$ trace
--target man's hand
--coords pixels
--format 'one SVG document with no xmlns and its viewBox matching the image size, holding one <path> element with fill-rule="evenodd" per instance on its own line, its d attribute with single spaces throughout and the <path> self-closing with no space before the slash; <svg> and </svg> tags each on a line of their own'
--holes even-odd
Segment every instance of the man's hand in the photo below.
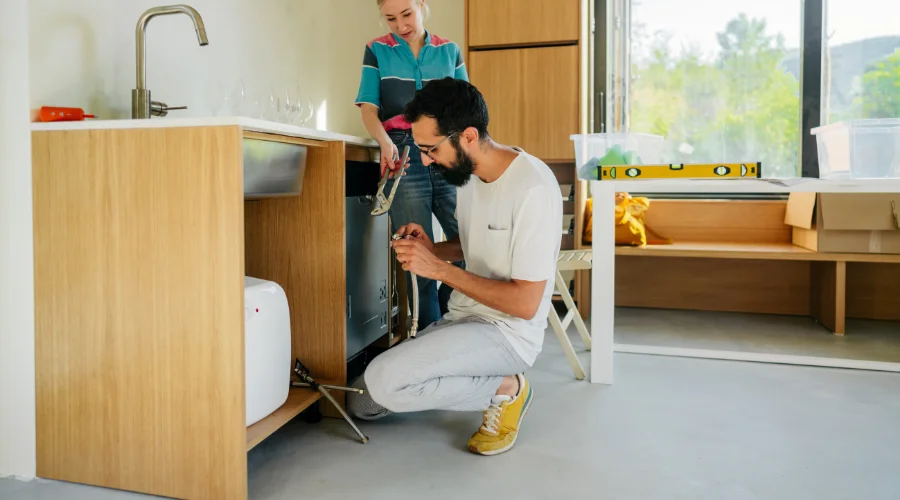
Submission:
<svg viewBox="0 0 900 500">
<path fill-rule="evenodd" d="M 430 279 L 435 279 L 441 273 L 442 269 L 450 264 L 436 257 L 432 252 L 433 245 L 425 234 L 422 231 L 420 238 L 417 238 L 408 236 L 404 239 L 395 240 L 392 244 L 394 249 L 397 254 L 397 259 L 402 265 L 402 269 L 413 273 L 419 276 Z"/>
<path fill-rule="evenodd" d="M 443 253 L 462 254 L 458 238 L 435 245 L 420 225 L 412 223 L 400 227 L 396 234 L 402 238 L 391 242 L 403 270 L 411 272 L 421 277 L 444 282 L 465 295 L 487 306 L 510 315 L 530 320 L 535 316 L 541 302 L 546 281 L 533 282 L 518 280 L 505 281 L 483 278 L 456 267 L 441 257 L 447 257 Z"/>
<path fill-rule="evenodd" d="M 434 244 L 421 225 L 414 223 L 410 223 L 401 227 L 397 230 L 396 234 L 405 239 L 408 240 L 420 242 L 428 251 L 434 253 Z"/>
<path fill-rule="evenodd" d="M 460 243 L 459 237 L 455 236 L 449 240 L 438 243 L 434 243 L 423 228 L 419 224 L 411 223 L 400 228 L 396 234 L 405 239 L 419 242 L 430 252 L 435 256 L 443 261 L 450 262 L 460 261 L 464 259 L 464 255 Z"/>
</svg>

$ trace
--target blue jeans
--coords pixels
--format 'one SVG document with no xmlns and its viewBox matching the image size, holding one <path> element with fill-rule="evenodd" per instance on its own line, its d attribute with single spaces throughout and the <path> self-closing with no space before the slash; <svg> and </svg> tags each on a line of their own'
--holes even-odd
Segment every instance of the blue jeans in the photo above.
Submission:
<svg viewBox="0 0 900 500">
<path fill-rule="evenodd" d="M 458 225 L 455 218 L 456 198 L 456 187 L 448 184 L 438 172 L 423 165 L 420 151 L 414 143 L 411 133 L 405 130 L 392 130 L 388 134 L 402 156 L 403 148 L 408 145 L 410 149 L 409 161 L 410 165 L 398 188 L 389 212 L 394 231 L 405 224 L 414 223 L 421 225 L 433 240 L 432 212 L 449 240 L 458 236 Z M 416 276 L 419 292 L 419 328 L 423 329 L 432 323 L 439 320 L 447 311 L 447 304 L 452 288 L 443 283 L 439 290 L 434 280 Z M 409 309 L 412 310 L 412 283 L 411 278 L 407 272 L 407 289 L 410 295 Z M 395 180 L 390 179 L 386 184 L 384 191 L 389 194 Z M 455 262 L 458 267 L 464 267 L 463 262 Z"/>
</svg>

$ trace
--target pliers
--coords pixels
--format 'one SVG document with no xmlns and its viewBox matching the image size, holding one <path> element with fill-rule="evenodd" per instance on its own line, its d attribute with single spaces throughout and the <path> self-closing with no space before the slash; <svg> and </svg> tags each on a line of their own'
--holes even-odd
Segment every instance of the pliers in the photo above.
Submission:
<svg viewBox="0 0 900 500">
<path fill-rule="evenodd" d="M 400 182 L 403 175 L 408 167 L 408 161 L 410 146 L 404 148 L 400 164 L 400 168 L 396 173 L 396 179 L 393 185 L 389 196 L 385 197 L 384 192 L 384 188 L 388 179 L 393 171 L 389 168 L 386 168 L 382 178 L 378 185 L 378 190 L 375 196 L 375 207 L 371 210 L 371 215 L 376 216 L 381 215 L 388 212 L 390 208 Z"/>
</svg>

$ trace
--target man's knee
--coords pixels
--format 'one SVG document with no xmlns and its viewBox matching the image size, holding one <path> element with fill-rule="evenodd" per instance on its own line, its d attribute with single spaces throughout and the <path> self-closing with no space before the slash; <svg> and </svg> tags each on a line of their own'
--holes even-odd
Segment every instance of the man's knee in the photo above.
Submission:
<svg viewBox="0 0 900 500">
<path fill-rule="evenodd" d="M 404 411 L 400 402 L 402 390 L 410 384 L 408 380 L 409 374 L 403 363 L 402 358 L 395 356 L 390 356 L 391 352 L 387 351 L 374 359 L 366 369 L 363 377 L 370 396 L 375 403 L 393 412 Z"/>
</svg>

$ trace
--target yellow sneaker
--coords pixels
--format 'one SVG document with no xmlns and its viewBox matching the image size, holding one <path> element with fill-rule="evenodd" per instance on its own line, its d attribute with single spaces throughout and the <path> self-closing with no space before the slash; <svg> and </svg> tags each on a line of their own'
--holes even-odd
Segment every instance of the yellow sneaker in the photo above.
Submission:
<svg viewBox="0 0 900 500">
<path fill-rule="evenodd" d="M 533 398 L 532 388 L 523 375 L 517 375 L 519 382 L 519 394 L 514 398 L 507 396 L 494 396 L 490 407 L 484 412 L 483 423 L 479 430 L 468 440 L 468 450 L 474 453 L 488 456 L 502 453 L 512 448 L 517 438 L 520 425 L 528 409 Z"/>
</svg>

